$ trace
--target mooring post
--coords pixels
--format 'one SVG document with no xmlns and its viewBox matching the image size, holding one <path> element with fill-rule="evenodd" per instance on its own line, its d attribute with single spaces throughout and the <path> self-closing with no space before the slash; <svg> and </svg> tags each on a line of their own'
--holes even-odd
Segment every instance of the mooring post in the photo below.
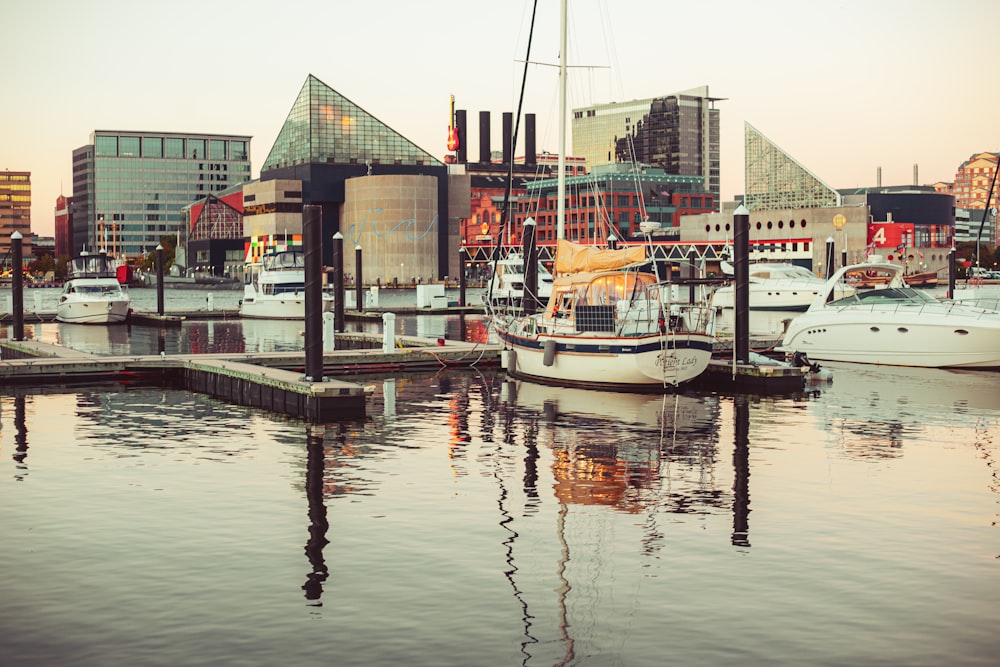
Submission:
<svg viewBox="0 0 1000 667">
<path fill-rule="evenodd" d="M 355 280 L 356 312 L 364 312 L 363 289 L 363 266 L 362 247 L 356 244 L 355 251 Z"/>
<path fill-rule="evenodd" d="M 23 238 L 21 232 L 15 231 L 11 234 L 12 288 L 12 294 L 13 340 L 18 341 L 24 340 L 23 263 Z"/>
<path fill-rule="evenodd" d="M 331 352 L 336 350 L 336 341 L 334 323 L 334 314 L 328 311 L 323 313 L 322 319 L 323 333 L 323 346 L 324 352 Z"/>
<path fill-rule="evenodd" d="M 523 274 L 524 278 L 522 304 L 522 310 L 525 315 L 530 315 L 536 312 L 538 303 L 537 297 L 538 291 L 538 276 L 536 242 L 536 224 L 533 218 L 528 217 L 523 223 L 522 230 Z"/>
<path fill-rule="evenodd" d="M 948 259 L 948 286 L 946 298 L 954 299 L 957 273 L 956 249 L 953 245 L 949 252 Z"/>
<path fill-rule="evenodd" d="M 742 203 L 734 212 L 734 245 L 735 308 L 734 317 L 735 324 L 734 339 L 734 361 L 745 364 L 749 361 L 749 212 Z"/>
<path fill-rule="evenodd" d="M 466 288 L 467 284 L 466 271 L 467 251 L 463 243 L 459 249 L 459 306 L 466 307 Z"/>
<path fill-rule="evenodd" d="M 382 317 L 383 321 L 383 353 L 392 353 L 395 349 L 395 323 L 396 315 L 393 313 L 384 313 Z"/>
<path fill-rule="evenodd" d="M 834 273 L 835 253 L 835 242 L 833 237 L 828 237 L 826 241 L 826 253 L 825 257 L 826 267 L 826 273 L 822 276 L 827 279 Z"/>
<path fill-rule="evenodd" d="M 322 318 L 323 305 L 322 282 L 322 211 L 320 205 L 304 205 L 302 223 L 305 278 L 305 342 L 305 380 L 313 382 L 323 382 L 323 341 Z"/>
<path fill-rule="evenodd" d="M 335 328 L 337 332 L 344 332 L 345 327 L 344 306 L 345 295 L 343 239 L 343 235 L 339 231 L 333 235 L 334 291 L 334 302 Z"/>
<path fill-rule="evenodd" d="M 164 249 L 162 244 L 157 244 L 155 251 L 155 264 L 157 279 L 157 313 L 160 317 L 164 315 L 164 257 Z"/>
</svg>

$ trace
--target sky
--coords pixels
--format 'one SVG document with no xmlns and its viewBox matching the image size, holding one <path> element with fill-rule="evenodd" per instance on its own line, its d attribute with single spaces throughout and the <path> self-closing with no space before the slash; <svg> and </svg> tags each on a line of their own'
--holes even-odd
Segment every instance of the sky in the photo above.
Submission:
<svg viewBox="0 0 1000 667">
<path fill-rule="evenodd" d="M 499 149 L 501 113 L 517 109 L 534 0 L 385 0 L 347 1 L 177 0 L 168 3 L 143 0 L 36 0 L 5 4 L 0 30 L 0 169 L 32 172 L 32 232 L 52 236 L 56 197 L 72 194 L 72 150 L 87 144 L 94 129 L 251 135 L 252 174 L 255 178 L 309 73 L 437 158 L 445 156 L 450 95 L 470 115 L 469 158 L 478 156 L 478 111 L 491 111 L 494 149 Z M 707 85 L 712 96 L 720 98 L 722 198 L 729 201 L 743 191 L 744 123 L 749 123 L 833 188 L 875 185 L 880 167 L 883 185 L 911 185 L 916 164 L 920 184 L 953 180 L 959 164 L 980 151 L 1000 152 L 1000 87 L 996 64 L 1000 3 L 996 0 L 830 0 L 716 0 L 709 2 L 650 0 L 568 0 L 568 108 L 654 97 Z M 558 150 L 559 0 L 539 0 L 529 60 L 542 64 L 528 66 L 523 111 L 537 115 L 537 150 Z"/>
</svg>

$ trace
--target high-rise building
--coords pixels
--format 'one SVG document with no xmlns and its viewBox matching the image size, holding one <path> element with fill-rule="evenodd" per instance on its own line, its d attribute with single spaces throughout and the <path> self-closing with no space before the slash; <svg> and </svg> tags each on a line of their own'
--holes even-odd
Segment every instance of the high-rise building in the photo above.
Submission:
<svg viewBox="0 0 1000 667">
<path fill-rule="evenodd" d="M 56 201 L 54 221 L 54 247 L 55 257 L 60 257 L 64 256 L 71 257 L 73 254 L 72 237 L 72 197 L 67 197 L 61 194 Z"/>
<path fill-rule="evenodd" d="M 666 174 L 700 176 L 717 207 L 720 199 L 720 113 L 713 103 L 722 99 L 709 96 L 708 85 L 698 88 L 660 97 L 599 105 L 574 109 L 572 116 L 572 155 L 585 158 L 590 168 L 613 163 L 639 163 L 662 169 Z"/>
<path fill-rule="evenodd" d="M 132 256 L 155 247 L 162 237 L 182 233 L 182 210 L 191 203 L 250 179 L 249 136 L 233 135 L 114 131 L 99 130 L 92 133 L 90 143 L 73 151 L 73 249 L 77 252 L 85 246 L 92 249 L 104 248 L 113 254 Z"/>
<path fill-rule="evenodd" d="M 4 265 L 8 263 L 6 259 L 10 250 L 10 237 L 15 232 L 19 232 L 23 236 L 22 249 L 24 257 L 31 255 L 31 222 L 30 218 L 31 202 L 31 189 L 30 172 L 24 171 L 1 171 L 0 176 L 0 260 Z"/>
</svg>

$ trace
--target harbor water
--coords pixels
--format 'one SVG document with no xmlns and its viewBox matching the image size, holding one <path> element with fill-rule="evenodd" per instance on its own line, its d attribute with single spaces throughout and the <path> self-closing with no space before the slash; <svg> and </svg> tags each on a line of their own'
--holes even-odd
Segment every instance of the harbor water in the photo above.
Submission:
<svg viewBox="0 0 1000 667">
<path fill-rule="evenodd" d="M 373 389 L 364 420 L 315 425 L 161 386 L 0 387 L 0 661 L 4 666 L 525 665 L 995 665 L 1000 651 L 1000 438 L 1000 373 L 896 368 L 829 362 L 834 381 L 787 396 L 724 395 L 695 392 L 650 396 L 558 389 L 508 380 L 495 369 L 359 378 Z M 188 322 L 171 333 L 169 353 L 301 348 L 300 323 L 229 321 Z M 158 330 L 139 327 L 90 327 L 47 323 L 26 326 L 26 335 L 99 353 L 156 351 Z M 458 324 L 452 316 L 424 316 L 423 329 L 454 337 Z M 482 332 L 483 318 L 467 318 L 464 329 Z M 417 329 L 416 315 L 399 326 Z"/>
</svg>

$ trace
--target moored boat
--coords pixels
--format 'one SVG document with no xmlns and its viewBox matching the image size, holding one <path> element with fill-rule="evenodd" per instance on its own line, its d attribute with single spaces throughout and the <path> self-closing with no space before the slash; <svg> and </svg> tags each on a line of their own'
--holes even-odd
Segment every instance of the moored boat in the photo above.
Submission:
<svg viewBox="0 0 1000 667">
<path fill-rule="evenodd" d="M 948 300 L 942 301 L 906 284 L 903 266 L 887 263 L 869 263 L 844 267 L 834 274 L 806 312 L 791 321 L 777 350 L 788 354 L 803 353 L 813 360 L 827 360 L 904 366 L 974 368 L 1000 368 L 1000 312 Z M 871 289 L 859 288 L 856 294 L 836 300 L 833 294 L 836 285 L 852 272 L 869 278 L 877 286 Z"/>
<path fill-rule="evenodd" d="M 301 249 L 268 252 L 256 261 L 247 261 L 245 269 L 244 294 L 240 304 L 240 316 L 246 318 L 277 319 L 305 319 L 305 255 Z M 324 292 L 323 301 L 323 311 L 333 310 L 333 296 Z"/>
<path fill-rule="evenodd" d="M 69 266 L 68 276 L 58 301 L 56 319 L 62 322 L 84 324 L 110 324 L 124 322 L 130 313 L 130 298 L 118 280 L 114 261 L 103 253 L 90 254 L 83 250 L 80 255 L 72 259 Z"/>
<path fill-rule="evenodd" d="M 561 240 L 557 241 L 556 272 L 551 296 L 543 312 L 530 314 L 493 313 L 497 335 L 506 350 L 503 358 L 510 376 L 556 385 L 634 391 L 661 391 L 678 386 L 700 375 L 707 368 L 715 339 L 712 331 L 714 310 L 706 304 L 689 304 L 676 298 L 676 285 L 658 280 L 654 274 L 643 268 L 648 263 L 642 245 L 612 251 Z"/>
<path fill-rule="evenodd" d="M 824 287 L 826 282 L 804 267 L 784 262 L 753 263 L 748 270 L 749 308 L 755 310 L 796 311 L 804 311 Z M 717 288 L 712 295 L 712 305 L 717 308 L 734 308 L 735 285 L 729 284 Z M 836 289 L 838 299 L 854 293 L 855 287 L 842 282 Z"/>
</svg>

